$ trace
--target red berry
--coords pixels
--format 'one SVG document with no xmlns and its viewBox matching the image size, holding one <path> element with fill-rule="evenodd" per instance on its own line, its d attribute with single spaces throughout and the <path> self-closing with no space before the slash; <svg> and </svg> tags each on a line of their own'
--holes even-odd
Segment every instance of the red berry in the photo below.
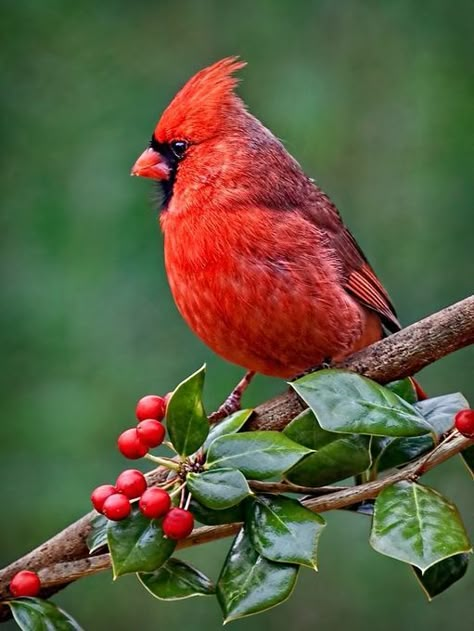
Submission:
<svg viewBox="0 0 474 631">
<path fill-rule="evenodd" d="M 107 498 L 104 503 L 102 512 L 109 520 L 118 521 L 125 519 L 131 513 L 131 506 L 130 501 L 124 494 L 116 493 Z"/>
<path fill-rule="evenodd" d="M 162 489 L 155 487 L 153 487 L 146 490 L 142 495 L 139 501 L 139 508 L 143 515 L 151 519 L 155 519 L 163 516 L 168 512 L 171 504 L 171 499 L 168 493 Z"/>
<path fill-rule="evenodd" d="M 122 472 L 118 477 L 115 484 L 116 492 L 121 493 L 131 500 L 141 496 L 147 487 L 147 483 L 143 473 L 135 469 L 130 469 Z"/>
<path fill-rule="evenodd" d="M 111 495 L 117 492 L 116 488 L 109 484 L 99 485 L 92 493 L 91 496 L 91 501 L 95 510 L 101 513 L 103 508 L 103 505 L 106 499 Z"/>
<path fill-rule="evenodd" d="M 164 517 L 162 526 L 164 533 L 168 538 L 176 540 L 184 539 L 192 532 L 194 525 L 194 519 L 192 513 L 186 510 L 179 508 L 172 508 Z"/>
<path fill-rule="evenodd" d="M 139 439 L 136 428 L 131 428 L 121 433 L 117 442 L 119 450 L 127 459 L 138 459 L 144 456 L 148 451 L 148 446 L 146 445 Z"/>
<path fill-rule="evenodd" d="M 136 416 L 139 421 L 142 421 L 146 419 L 154 419 L 160 421 L 165 417 L 166 406 L 164 398 L 156 395 L 147 395 L 139 400 L 136 407 Z"/>
<path fill-rule="evenodd" d="M 39 577 L 34 571 L 23 570 L 14 575 L 10 583 L 9 588 L 13 596 L 18 597 L 28 596 L 31 597 L 37 596 L 40 591 L 41 585 Z"/>
<path fill-rule="evenodd" d="M 468 438 L 474 438 L 474 409 L 465 409 L 456 413 L 455 418 L 455 426 L 458 431 L 463 435 Z"/>
<path fill-rule="evenodd" d="M 162 444 L 166 432 L 164 426 L 159 421 L 152 419 L 146 419 L 137 424 L 137 434 L 139 439 L 150 448 L 156 447 Z"/>
</svg>

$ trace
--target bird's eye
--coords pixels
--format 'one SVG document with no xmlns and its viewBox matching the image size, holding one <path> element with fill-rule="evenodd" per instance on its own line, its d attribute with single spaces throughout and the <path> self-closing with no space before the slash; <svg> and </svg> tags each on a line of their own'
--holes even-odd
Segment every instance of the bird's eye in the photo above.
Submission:
<svg viewBox="0 0 474 631">
<path fill-rule="evenodd" d="M 188 144 L 186 141 L 182 140 L 173 140 L 175 141 L 171 141 L 170 146 L 172 151 L 176 157 L 176 158 L 181 159 L 183 158 L 187 148 L 188 148 Z"/>
</svg>

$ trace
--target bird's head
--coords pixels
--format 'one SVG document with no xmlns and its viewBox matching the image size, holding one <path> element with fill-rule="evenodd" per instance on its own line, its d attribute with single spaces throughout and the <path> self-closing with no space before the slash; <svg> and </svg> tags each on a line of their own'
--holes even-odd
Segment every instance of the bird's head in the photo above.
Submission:
<svg viewBox="0 0 474 631">
<path fill-rule="evenodd" d="M 237 82 L 234 73 L 244 67 L 246 63 L 234 57 L 228 57 L 202 70 L 191 78 L 177 94 L 163 113 L 153 133 L 149 145 L 138 159 L 132 169 L 132 175 L 151 178 L 159 182 L 163 195 L 162 206 L 171 208 L 173 198 L 173 208 L 181 212 L 191 205 L 208 206 L 212 204 L 226 205 L 249 200 L 256 201 L 260 190 L 268 201 L 285 187 L 285 173 L 291 178 L 295 171 L 300 172 L 299 166 L 286 152 L 279 141 L 258 120 L 248 113 L 244 104 L 235 92 Z M 295 186 L 287 186 L 286 190 L 294 190 Z"/>
<path fill-rule="evenodd" d="M 234 89 L 238 80 L 232 75 L 247 64 L 234 57 L 228 57 L 200 71 L 192 77 L 176 95 L 163 113 L 152 135 L 149 145 L 139 157 L 132 169 L 132 175 L 150 178 L 160 182 L 164 193 L 164 205 L 166 206 L 173 192 L 178 172 L 186 172 L 187 186 L 196 187 L 199 183 L 204 184 L 214 178 L 226 162 L 223 154 L 229 152 L 229 142 L 238 136 L 242 126 L 242 117 L 247 114 L 242 100 L 235 94 Z"/>
</svg>

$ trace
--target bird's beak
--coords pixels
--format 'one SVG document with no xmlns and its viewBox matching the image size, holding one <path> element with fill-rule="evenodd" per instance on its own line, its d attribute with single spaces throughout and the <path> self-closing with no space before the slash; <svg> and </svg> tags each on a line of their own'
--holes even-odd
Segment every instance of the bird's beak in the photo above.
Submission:
<svg viewBox="0 0 474 631">
<path fill-rule="evenodd" d="M 140 156 L 135 163 L 131 171 L 131 175 L 135 176 L 146 177 L 158 180 L 168 180 L 170 173 L 170 169 L 162 156 L 158 152 L 151 148 L 147 148 Z"/>
</svg>

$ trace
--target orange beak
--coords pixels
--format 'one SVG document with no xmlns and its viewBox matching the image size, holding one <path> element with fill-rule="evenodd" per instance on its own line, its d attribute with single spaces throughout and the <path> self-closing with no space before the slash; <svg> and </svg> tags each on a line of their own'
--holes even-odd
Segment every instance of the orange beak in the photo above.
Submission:
<svg viewBox="0 0 474 631">
<path fill-rule="evenodd" d="M 131 175 L 150 178 L 157 180 L 168 180 L 170 173 L 170 169 L 163 157 L 152 148 L 147 148 L 140 156 L 135 163 L 131 171 Z"/>
</svg>

